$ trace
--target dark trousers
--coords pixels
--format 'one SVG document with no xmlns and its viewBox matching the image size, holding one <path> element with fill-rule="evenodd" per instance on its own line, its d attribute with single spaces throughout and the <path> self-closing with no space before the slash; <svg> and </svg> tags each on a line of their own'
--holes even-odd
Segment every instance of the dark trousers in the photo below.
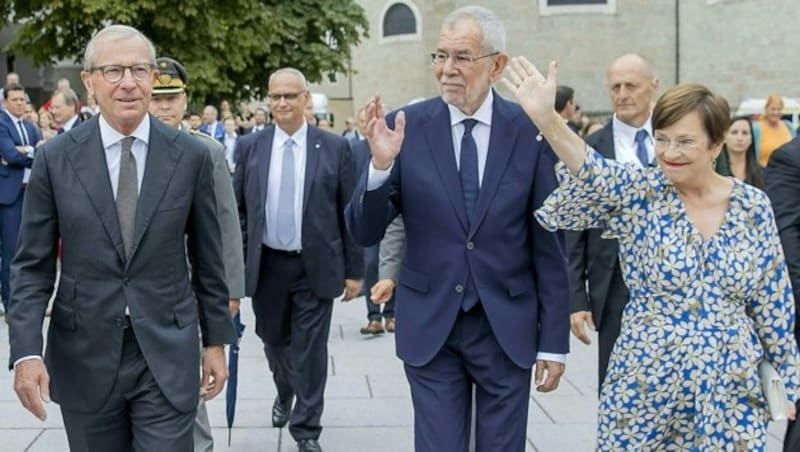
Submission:
<svg viewBox="0 0 800 452">
<path fill-rule="evenodd" d="M 783 452 L 795 452 L 800 451 L 800 422 L 796 421 L 789 421 L 784 441 Z M 800 401 L 796 404 L 796 408 L 800 413 Z"/>
<path fill-rule="evenodd" d="M 295 440 L 319 438 L 322 428 L 320 423 L 323 410 L 328 361 L 327 343 L 332 315 L 332 299 L 319 298 L 313 294 L 307 280 L 301 255 L 289 255 L 263 247 L 259 280 L 253 301 L 258 333 L 265 345 L 265 352 L 280 400 L 285 403 L 295 397 L 295 402 L 289 420 L 289 431 Z"/>
<path fill-rule="evenodd" d="M 496 340 L 480 303 L 468 312 L 461 312 L 443 347 L 429 363 L 420 367 L 405 364 L 405 371 L 410 385 L 414 412 L 415 452 L 467 452 L 469 443 L 471 417 L 472 384 L 475 384 L 476 439 L 476 452 L 521 452 L 525 450 L 531 374 L 531 370 L 518 367 L 509 359 Z"/>
<path fill-rule="evenodd" d="M 370 321 L 375 320 L 380 320 L 383 318 L 394 318 L 395 295 L 393 294 L 390 300 L 382 305 L 373 303 L 370 298 L 370 290 L 378 280 L 379 274 L 379 244 L 364 248 L 364 279 L 362 287 L 362 294 L 365 296 L 367 309 L 367 316 Z"/>
<path fill-rule="evenodd" d="M 61 408 L 71 452 L 193 452 L 193 427 L 196 411 L 182 412 L 175 409 L 165 397 L 156 383 L 139 348 L 132 328 L 127 328 L 124 335 L 122 355 L 116 380 L 108 400 L 102 409 L 94 413 L 78 413 Z"/>
<path fill-rule="evenodd" d="M 0 297 L 2 297 L 3 308 L 7 311 L 10 298 L 10 265 L 14 255 L 18 235 L 21 223 L 21 216 L 24 197 L 24 189 L 20 191 L 16 200 L 10 205 L 0 205 Z"/>
</svg>

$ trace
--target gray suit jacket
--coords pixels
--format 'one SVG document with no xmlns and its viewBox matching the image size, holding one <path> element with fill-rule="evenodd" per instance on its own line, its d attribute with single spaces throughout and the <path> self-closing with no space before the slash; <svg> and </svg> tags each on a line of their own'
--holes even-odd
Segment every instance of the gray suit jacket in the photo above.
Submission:
<svg viewBox="0 0 800 452">
<path fill-rule="evenodd" d="M 383 238 L 380 243 L 379 250 L 379 280 L 390 279 L 397 283 L 405 250 L 406 240 L 404 222 L 403 224 L 402 215 L 398 215 L 387 227 Z"/>
<path fill-rule="evenodd" d="M 236 200 L 225 154 L 225 149 L 223 145 L 209 136 L 199 132 L 191 131 L 192 135 L 198 138 L 206 144 L 212 157 L 214 170 L 213 179 L 219 224 L 221 232 L 223 259 L 225 274 L 225 279 L 228 289 L 230 298 L 240 299 L 245 297 L 245 280 L 242 236 Z"/>
<path fill-rule="evenodd" d="M 162 393 L 178 411 L 186 412 L 197 408 L 200 358 L 199 353 L 198 322 L 204 346 L 231 343 L 237 338 L 228 310 L 228 296 L 221 257 L 221 241 L 212 180 L 212 164 L 207 148 L 194 138 L 151 117 L 147 161 L 137 207 L 134 237 L 130 259 L 126 258 L 98 123 L 97 115 L 82 126 L 48 141 L 37 152 L 26 194 L 17 251 L 11 267 L 12 286 L 10 339 L 11 363 L 24 356 L 42 354 L 43 343 L 41 331 L 46 308 L 55 283 L 58 240 L 62 242 L 61 274 L 48 331 L 45 360 L 51 377 L 51 396 L 66 409 L 78 412 L 93 412 L 104 406 L 115 380 L 122 350 L 124 317 L 127 305 L 140 350 Z M 190 279 L 186 255 L 193 266 Z"/>
</svg>

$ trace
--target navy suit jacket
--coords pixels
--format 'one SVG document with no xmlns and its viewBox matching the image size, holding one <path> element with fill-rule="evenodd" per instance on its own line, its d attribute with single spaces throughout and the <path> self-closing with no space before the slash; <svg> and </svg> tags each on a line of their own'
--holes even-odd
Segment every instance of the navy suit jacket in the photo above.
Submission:
<svg viewBox="0 0 800 452">
<path fill-rule="evenodd" d="M 218 121 L 215 122 L 215 126 L 214 130 L 210 130 L 210 126 L 206 124 L 201 125 L 198 130 L 212 137 L 217 140 L 224 138 L 225 131 L 222 123 Z"/>
<path fill-rule="evenodd" d="M 356 179 L 350 147 L 344 138 L 309 125 L 308 130 L 302 222 L 302 256 L 309 283 L 314 294 L 321 298 L 334 298 L 342 294 L 345 279 L 361 279 L 363 274 L 363 259 L 362 252 L 349 237 L 344 227 L 344 209 L 351 196 Z M 239 158 L 234 178 L 234 187 L 242 223 L 246 268 L 246 295 L 254 296 L 259 280 L 263 233 L 265 225 L 265 209 L 267 194 L 269 169 L 275 126 L 270 125 L 261 131 L 240 137 L 235 148 Z"/>
<path fill-rule="evenodd" d="M 22 185 L 24 169 L 32 166 L 33 159 L 31 155 L 19 152 L 15 147 L 22 145 L 22 138 L 19 133 L 17 125 L 13 122 L 8 114 L 0 111 L 0 156 L 5 162 L 0 167 L 0 204 L 9 205 L 13 203 L 19 195 Z M 29 139 L 29 146 L 35 146 L 42 139 L 39 131 L 30 121 L 22 120 Z"/>
<path fill-rule="evenodd" d="M 407 124 L 402 149 L 395 161 L 389 181 L 375 191 L 367 191 L 368 171 L 363 173 L 347 210 L 348 226 L 358 245 L 368 246 L 379 242 L 387 226 L 398 213 L 402 213 L 406 229 L 407 245 L 399 276 L 396 341 L 399 357 L 412 366 L 420 366 L 429 362 L 443 346 L 458 316 L 468 278 L 471 273 L 491 327 L 501 347 L 516 365 L 528 369 L 535 361 L 537 352 L 567 354 L 569 343 L 569 301 L 567 268 L 562 234 L 548 232 L 537 224 L 532 213 L 557 185 L 554 169 L 556 158 L 545 141 L 536 141 L 538 131 L 519 106 L 503 99 L 495 93 L 489 150 L 474 219 L 468 227 L 460 181 L 453 149 L 449 110 L 440 97 L 404 107 Z M 387 117 L 392 128 L 394 117 Z"/>
</svg>

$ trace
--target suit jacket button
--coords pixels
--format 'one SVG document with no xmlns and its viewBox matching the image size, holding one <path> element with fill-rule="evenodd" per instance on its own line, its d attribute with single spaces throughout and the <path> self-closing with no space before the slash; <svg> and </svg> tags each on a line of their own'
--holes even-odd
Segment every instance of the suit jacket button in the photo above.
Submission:
<svg viewBox="0 0 800 452">
<path fill-rule="evenodd" d="M 474 243 L 475 242 L 469 241 L 466 245 L 467 250 L 473 250 L 475 246 Z"/>
<path fill-rule="evenodd" d="M 123 327 L 124 325 L 124 320 L 121 318 L 116 318 L 115 320 L 115 324 L 119 327 Z"/>
<path fill-rule="evenodd" d="M 129 286 L 131 283 L 131 279 L 129 278 L 125 278 L 123 282 L 125 286 Z"/>
<path fill-rule="evenodd" d="M 455 289 L 456 293 L 463 293 L 464 289 L 463 285 L 459 284 L 455 286 Z"/>
</svg>

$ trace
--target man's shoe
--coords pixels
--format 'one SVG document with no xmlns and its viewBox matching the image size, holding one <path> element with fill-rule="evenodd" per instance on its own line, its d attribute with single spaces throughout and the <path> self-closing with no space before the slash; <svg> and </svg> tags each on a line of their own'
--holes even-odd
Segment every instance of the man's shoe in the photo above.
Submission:
<svg viewBox="0 0 800 452">
<path fill-rule="evenodd" d="M 322 449 L 319 443 L 316 439 L 304 439 L 297 442 L 298 450 L 300 452 L 322 452 Z"/>
<path fill-rule="evenodd" d="M 276 397 L 273 405 L 272 412 L 272 423 L 274 427 L 278 428 L 282 428 L 288 423 L 289 417 L 291 410 L 291 399 L 285 404 L 281 403 L 279 397 Z"/>
<path fill-rule="evenodd" d="M 387 318 L 385 321 L 385 329 L 390 333 L 394 333 L 395 331 L 395 319 L 393 318 Z"/>
<path fill-rule="evenodd" d="M 382 324 L 380 320 L 370 320 L 367 326 L 360 329 L 360 333 L 364 335 L 372 334 L 372 335 L 384 333 L 384 329 Z"/>
</svg>

